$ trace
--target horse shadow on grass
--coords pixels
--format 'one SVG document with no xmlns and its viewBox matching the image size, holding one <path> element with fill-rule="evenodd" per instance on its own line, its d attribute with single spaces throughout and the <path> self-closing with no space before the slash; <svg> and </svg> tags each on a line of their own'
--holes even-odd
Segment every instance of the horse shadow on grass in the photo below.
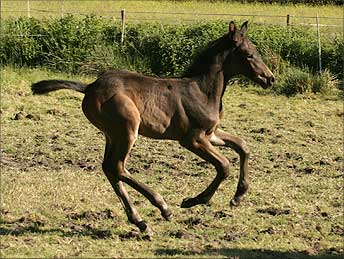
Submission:
<svg viewBox="0 0 344 259">
<path fill-rule="evenodd" d="M 53 234 L 62 237 L 73 237 L 88 236 L 95 240 L 98 239 L 109 239 L 113 238 L 115 234 L 109 230 L 104 230 L 93 226 L 90 222 L 82 223 L 74 220 L 85 218 L 89 219 L 95 215 L 88 213 L 88 214 L 83 213 L 81 214 L 73 214 L 68 221 L 63 222 L 58 228 L 48 228 L 44 222 L 38 219 L 33 219 L 29 217 L 22 217 L 16 220 L 8 220 L 0 219 L 0 240 L 2 236 L 21 236 L 37 234 Z M 344 255 L 342 251 L 337 251 L 333 249 L 317 251 L 311 251 L 313 250 L 303 252 L 287 251 L 286 252 L 260 249 L 235 249 L 223 247 L 224 248 L 205 248 L 201 250 L 167 249 L 157 249 L 155 253 L 157 257 L 167 258 L 174 257 L 181 257 L 185 258 L 190 257 L 200 257 L 204 258 L 206 255 L 208 258 L 225 257 L 229 259 L 241 259 L 245 258 L 262 259 L 283 258 L 290 259 L 341 259 Z M 119 235 L 120 239 L 125 242 L 126 239 L 136 238 L 136 236 L 131 234 L 126 233 L 126 234 Z M 111 218 L 111 214 L 107 212 L 106 217 Z M 141 239 L 143 243 L 147 241 Z"/>
<path fill-rule="evenodd" d="M 306 252 L 299 252 L 289 251 L 285 252 L 269 250 L 259 249 L 242 249 L 220 248 L 206 248 L 199 251 L 188 251 L 177 249 L 160 249 L 156 250 L 156 255 L 160 257 L 167 258 L 178 256 L 182 255 L 183 258 L 194 257 L 198 256 L 204 258 L 204 256 L 208 256 L 208 258 L 213 258 L 224 257 L 228 259 L 242 259 L 246 258 L 255 259 L 276 259 L 274 258 L 283 259 L 342 259 L 344 255 L 343 253 L 337 254 L 331 254 L 334 252 L 329 250 L 322 251 L 316 254 L 309 254 L 305 251 Z"/>
<path fill-rule="evenodd" d="M 14 236 L 20 236 L 30 234 L 55 234 L 62 237 L 90 236 L 93 239 L 103 239 L 112 238 L 113 234 L 110 230 L 105 230 L 90 226 L 83 226 L 68 230 L 60 228 L 54 228 L 46 229 L 33 225 L 26 226 L 6 227 L 0 226 L 0 237 L 9 235 Z"/>
<path fill-rule="evenodd" d="M 79 215 L 74 215 L 74 218 L 69 218 L 69 220 L 64 222 L 57 228 L 48 228 L 45 222 L 39 219 L 33 219 L 30 217 L 26 217 L 24 216 L 18 219 L 14 220 L 8 220 L 0 219 L 0 237 L 9 235 L 14 236 L 21 236 L 29 234 L 54 234 L 63 237 L 84 236 L 88 236 L 94 239 L 104 239 L 111 238 L 114 234 L 109 230 L 104 230 L 94 226 L 91 222 L 77 222 Z M 81 213 L 80 219 L 83 215 Z"/>
</svg>

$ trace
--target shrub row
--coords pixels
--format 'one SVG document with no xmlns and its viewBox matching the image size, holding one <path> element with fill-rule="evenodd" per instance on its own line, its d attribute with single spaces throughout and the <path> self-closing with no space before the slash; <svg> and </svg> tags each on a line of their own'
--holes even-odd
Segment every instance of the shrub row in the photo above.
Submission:
<svg viewBox="0 0 344 259">
<path fill-rule="evenodd" d="M 172 25 L 152 24 L 128 24 L 126 32 L 125 45 L 120 47 L 120 25 L 112 21 L 92 16 L 81 18 L 66 16 L 58 19 L 42 21 L 32 18 L 21 18 L 3 21 L 0 46 L 0 57 L 3 65 L 14 65 L 35 67 L 41 66 L 56 70 L 74 73 L 90 73 L 111 68 L 126 68 L 153 75 L 164 76 L 177 76 L 181 74 L 199 51 L 209 42 L 217 38 L 226 32 L 227 22 L 213 22 L 194 24 L 176 24 Z M 295 27 L 265 26 L 250 24 L 249 36 L 256 45 L 265 58 L 269 65 L 278 70 L 280 66 L 281 60 L 299 68 L 307 67 L 310 71 L 316 71 L 318 66 L 317 34 L 313 31 L 305 28 Z M 323 38 L 322 43 L 322 53 L 323 67 L 332 73 L 342 78 L 343 72 L 344 41 L 340 38 Z"/>
</svg>

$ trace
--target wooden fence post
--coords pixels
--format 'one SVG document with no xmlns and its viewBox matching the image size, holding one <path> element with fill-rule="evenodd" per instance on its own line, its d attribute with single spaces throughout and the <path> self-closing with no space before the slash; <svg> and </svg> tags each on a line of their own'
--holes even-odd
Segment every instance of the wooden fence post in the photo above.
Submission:
<svg viewBox="0 0 344 259">
<path fill-rule="evenodd" d="M 322 66 L 321 51 L 321 45 L 320 32 L 320 28 L 319 17 L 317 13 L 316 18 L 317 31 L 318 41 L 318 54 L 319 66 L 319 70 L 320 74 L 322 70 Z"/>
<path fill-rule="evenodd" d="M 125 30 L 126 16 L 125 9 L 122 9 L 121 12 L 121 19 L 122 23 L 121 32 L 121 41 L 120 43 L 122 47 L 124 45 L 125 35 Z"/>
<path fill-rule="evenodd" d="M 63 17 L 64 13 L 64 0 L 61 0 L 61 17 Z"/>
<path fill-rule="evenodd" d="M 287 26 L 290 26 L 290 16 L 291 15 L 287 14 Z"/>
<path fill-rule="evenodd" d="M 30 17 L 30 2 L 31 1 L 27 0 L 27 17 L 31 18 Z"/>
</svg>

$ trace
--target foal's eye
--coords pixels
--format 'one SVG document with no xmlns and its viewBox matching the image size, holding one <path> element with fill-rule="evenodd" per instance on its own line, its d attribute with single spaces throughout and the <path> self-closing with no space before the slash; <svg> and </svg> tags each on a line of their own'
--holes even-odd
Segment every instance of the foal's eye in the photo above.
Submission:
<svg viewBox="0 0 344 259">
<path fill-rule="evenodd" d="M 247 57 L 247 58 L 252 59 L 253 58 L 253 54 L 249 54 Z"/>
</svg>

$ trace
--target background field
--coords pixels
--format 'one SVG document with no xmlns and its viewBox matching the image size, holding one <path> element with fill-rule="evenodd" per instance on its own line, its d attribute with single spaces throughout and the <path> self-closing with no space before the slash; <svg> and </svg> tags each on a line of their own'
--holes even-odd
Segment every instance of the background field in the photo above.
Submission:
<svg viewBox="0 0 344 259">
<path fill-rule="evenodd" d="M 131 192 L 141 213 L 157 233 L 152 241 L 141 240 L 131 235 L 134 227 L 129 224 L 118 201 L 101 171 L 104 138 L 84 117 L 80 108 L 82 95 L 64 90 L 47 96 L 32 96 L 29 89 L 31 83 L 42 79 L 57 78 L 71 78 L 89 82 L 94 78 L 58 74 L 43 70 L 5 68 L 1 70 L 1 158 L 2 162 L 1 183 L 1 222 L 0 229 L 2 257 L 138 257 L 172 257 L 176 256 L 199 257 L 225 257 L 239 255 L 244 258 L 340 258 L 343 254 L 344 229 L 343 224 L 343 174 L 342 170 L 343 156 L 343 103 L 336 95 L 324 97 L 312 95 L 289 98 L 254 88 L 241 89 L 237 86 L 230 86 L 224 98 L 225 117 L 222 123 L 223 128 L 246 139 L 252 152 L 250 163 L 251 188 L 240 208 L 229 208 L 229 201 L 235 190 L 238 174 L 238 158 L 231 150 L 221 149 L 231 161 L 231 176 L 224 183 L 209 204 L 185 210 L 179 208 L 182 198 L 200 193 L 214 176 L 214 169 L 209 165 L 171 141 L 157 141 L 139 138 L 130 157 L 128 168 L 136 178 L 146 183 L 163 195 L 175 213 L 172 222 L 162 220 L 157 210 L 135 192 Z"/>
<path fill-rule="evenodd" d="M 315 18 L 317 14 L 321 17 L 321 24 L 326 24 L 339 26 L 337 31 L 342 31 L 343 25 L 343 14 L 341 6 L 333 5 L 318 5 L 290 4 L 286 5 L 274 4 L 252 3 L 241 3 L 235 2 L 231 3 L 224 1 L 139 1 L 132 0 L 121 1 L 66 1 L 30 1 L 30 16 L 38 18 L 44 18 L 59 17 L 63 14 L 95 14 L 120 20 L 120 10 L 125 9 L 127 13 L 127 22 L 138 22 L 156 20 L 163 23 L 170 22 L 180 22 L 220 20 L 237 19 L 245 16 L 253 22 L 268 24 L 279 24 L 286 25 L 286 17 L 288 13 L 291 17 L 291 24 L 299 25 L 302 24 L 316 24 Z M 5 18 L 23 16 L 27 16 L 27 5 L 26 1 L 6 1 L 2 0 L 2 17 Z M 222 15 L 208 15 L 210 14 L 224 14 Z M 324 31 L 329 28 L 324 27 Z"/>
</svg>

